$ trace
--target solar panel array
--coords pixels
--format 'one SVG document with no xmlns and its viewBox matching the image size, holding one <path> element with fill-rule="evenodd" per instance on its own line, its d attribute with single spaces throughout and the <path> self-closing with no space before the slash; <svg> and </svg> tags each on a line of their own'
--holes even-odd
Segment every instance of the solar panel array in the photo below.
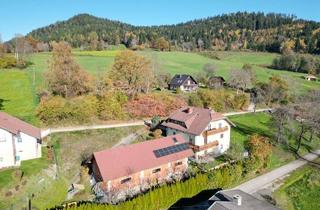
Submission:
<svg viewBox="0 0 320 210">
<path fill-rule="evenodd" d="M 157 158 L 172 154 L 183 151 L 189 149 L 189 147 L 187 143 L 181 143 L 183 144 L 179 144 L 175 145 L 160 149 L 156 150 L 153 151 L 155 155 Z"/>
</svg>

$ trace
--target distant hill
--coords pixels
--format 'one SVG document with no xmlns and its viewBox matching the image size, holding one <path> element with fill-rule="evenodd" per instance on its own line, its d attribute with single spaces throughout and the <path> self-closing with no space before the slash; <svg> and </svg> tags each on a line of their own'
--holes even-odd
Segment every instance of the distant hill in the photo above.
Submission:
<svg viewBox="0 0 320 210">
<path fill-rule="evenodd" d="M 31 36 L 35 39 L 43 42 L 58 41 L 67 41 L 74 47 L 83 47 L 95 49 L 104 48 L 106 44 L 112 45 L 123 44 L 130 48 L 143 47 L 153 47 L 165 50 L 169 47 L 176 50 L 206 50 L 210 49 L 223 50 L 229 50 L 248 49 L 260 51 L 279 52 L 284 47 L 288 47 L 296 51 L 310 53 L 320 54 L 320 23 L 317 22 L 298 19 L 293 15 L 238 12 L 230 14 L 200 19 L 173 25 L 166 25 L 145 27 L 143 26 L 135 26 L 117 21 L 100 18 L 87 14 L 80 14 L 73 17 L 68 20 L 55 23 L 45 27 L 34 30 L 26 36 Z"/>
</svg>

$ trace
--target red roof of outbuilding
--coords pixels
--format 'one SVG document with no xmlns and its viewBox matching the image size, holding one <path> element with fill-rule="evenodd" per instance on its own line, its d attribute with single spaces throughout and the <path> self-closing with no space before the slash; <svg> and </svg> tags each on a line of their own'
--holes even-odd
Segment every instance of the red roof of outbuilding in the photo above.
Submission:
<svg viewBox="0 0 320 210">
<path fill-rule="evenodd" d="M 182 135 L 179 134 L 158 139 L 154 140 L 151 140 L 140 143 L 123 146 L 118 147 L 94 153 L 94 157 L 96 162 L 103 181 L 111 180 L 123 177 L 148 169 L 152 169 L 167 163 L 180 160 L 194 155 L 193 151 L 189 149 L 157 158 L 153 151 L 159 149 L 175 145 L 176 144 L 186 143 Z M 177 142 L 174 141 L 174 137 L 175 139 Z"/>
<path fill-rule="evenodd" d="M 25 122 L 8 114 L 4 112 L 0 112 L 0 128 L 1 128 L 10 132 L 14 134 L 18 134 L 19 131 L 28 135 L 36 138 L 39 139 L 41 138 L 41 132 L 39 128 L 32 126 L 32 125 Z"/>
</svg>

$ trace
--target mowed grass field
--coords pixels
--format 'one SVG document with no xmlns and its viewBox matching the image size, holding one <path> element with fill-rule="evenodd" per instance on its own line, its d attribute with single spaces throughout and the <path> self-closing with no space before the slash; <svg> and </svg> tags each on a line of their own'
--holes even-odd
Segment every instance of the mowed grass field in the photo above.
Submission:
<svg viewBox="0 0 320 210">
<path fill-rule="evenodd" d="M 177 52 L 162 52 L 146 50 L 137 52 L 158 63 L 160 68 L 172 74 L 188 74 L 195 75 L 202 70 L 204 64 L 209 63 L 213 63 L 216 67 L 217 74 L 228 79 L 232 69 L 238 69 L 247 63 L 251 64 L 257 76 L 257 80 L 266 82 L 270 76 L 275 74 L 280 75 L 287 79 L 290 85 L 290 91 L 294 93 L 301 94 L 313 89 L 320 88 L 320 82 L 308 82 L 302 78 L 304 74 L 285 71 L 272 70 L 262 66 L 271 64 L 273 59 L 279 55 L 270 53 L 248 52 L 216 52 L 221 59 L 217 60 L 208 58 L 195 53 Z M 24 70 L 12 69 L 14 70 L 6 70 L 0 69 L 0 99 L 4 100 L 2 109 L 9 113 L 19 117 L 30 122 L 37 124 L 37 120 L 35 117 L 35 109 L 38 103 L 36 93 L 45 89 L 44 74 L 48 67 L 48 62 L 52 53 L 38 53 L 31 56 L 30 59 L 33 64 Z M 99 77 L 103 76 L 111 68 L 114 61 L 114 57 L 121 51 L 112 49 L 111 51 L 73 51 L 74 58 L 84 69 L 93 75 Z"/>
</svg>

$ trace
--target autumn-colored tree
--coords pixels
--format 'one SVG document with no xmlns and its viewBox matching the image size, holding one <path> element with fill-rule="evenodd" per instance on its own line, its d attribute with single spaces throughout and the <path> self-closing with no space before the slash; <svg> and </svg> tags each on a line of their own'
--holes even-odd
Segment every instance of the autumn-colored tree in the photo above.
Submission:
<svg viewBox="0 0 320 210">
<path fill-rule="evenodd" d="M 261 136 L 257 134 L 251 135 L 248 143 L 248 147 L 251 158 L 255 159 L 260 164 L 263 166 L 267 166 L 265 165 L 267 164 L 269 159 L 272 152 L 272 146 L 268 138 Z"/>
<path fill-rule="evenodd" d="M 169 50 L 169 42 L 163 37 L 161 37 L 157 39 L 157 48 L 162 51 L 166 51 Z"/>
<path fill-rule="evenodd" d="M 132 116 L 137 117 L 152 117 L 156 115 L 159 116 L 167 116 L 173 111 L 182 107 L 186 105 L 186 103 L 181 97 L 166 94 L 158 93 L 151 93 L 149 94 L 141 94 L 139 95 L 135 98 L 129 101 L 126 105 L 128 111 Z"/>
<path fill-rule="evenodd" d="M 61 42 L 59 43 L 53 43 L 53 52 L 52 58 L 49 65 L 49 69 L 46 73 L 46 81 L 48 84 L 49 90 L 55 95 L 59 95 L 65 97 L 72 97 L 83 94 L 87 93 L 92 90 L 93 85 L 92 84 L 93 78 L 79 66 L 74 60 L 71 55 L 71 47 L 67 43 Z"/>
<path fill-rule="evenodd" d="M 123 51 L 115 57 L 115 61 L 111 71 L 109 71 L 107 76 L 112 82 L 113 87 L 124 92 L 131 97 L 136 95 L 141 92 L 148 93 L 154 78 L 154 76 L 151 70 L 150 61 L 144 57 L 134 52 L 129 50 Z"/>
</svg>

